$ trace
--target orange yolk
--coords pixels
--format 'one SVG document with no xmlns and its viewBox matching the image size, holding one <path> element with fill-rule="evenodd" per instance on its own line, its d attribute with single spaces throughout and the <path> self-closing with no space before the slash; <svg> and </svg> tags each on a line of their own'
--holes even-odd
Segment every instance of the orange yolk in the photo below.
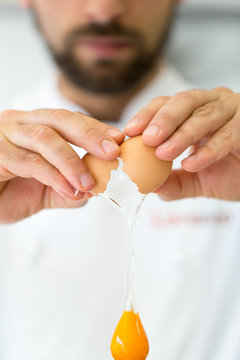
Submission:
<svg viewBox="0 0 240 360">
<path fill-rule="evenodd" d="M 117 326 L 112 339 L 111 345 L 111 349 L 112 355 L 115 360 L 145 360 L 148 354 L 149 350 L 149 345 L 147 337 L 140 319 L 138 314 L 134 313 L 134 311 L 124 311 L 124 312 Z"/>
</svg>

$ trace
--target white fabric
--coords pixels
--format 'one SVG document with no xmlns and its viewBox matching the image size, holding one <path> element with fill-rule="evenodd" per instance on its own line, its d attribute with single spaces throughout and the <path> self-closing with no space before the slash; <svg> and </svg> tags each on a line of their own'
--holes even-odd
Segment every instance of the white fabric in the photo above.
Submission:
<svg viewBox="0 0 240 360">
<path fill-rule="evenodd" d="M 123 311 L 125 302 L 128 247 L 128 228 L 122 216 L 102 199 L 92 198 L 83 208 L 68 210 L 47 210 L 15 224 L 0 227 L 1 250 L 0 349 L 0 360 L 96 360 L 111 359 L 109 347 L 114 329 Z M 137 292 L 140 316 L 149 338 L 150 346 L 149 360 L 236 360 L 240 358 L 240 288 L 238 282 L 240 271 L 240 204 L 200 198 L 165 203 L 152 193 L 146 200 L 141 213 L 137 232 L 136 251 Z M 165 67 L 148 87 L 136 97 L 126 109 L 118 126 L 123 128 L 130 117 L 155 96 L 172 94 L 190 87 L 173 68 Z M 59 95 L 54 78 L 50 78 L 40 88 L 19 100 L 13 107 L 28 110 L 36 108 L 67 108 L 74 111 L 84 111 Z"/>
</svg>

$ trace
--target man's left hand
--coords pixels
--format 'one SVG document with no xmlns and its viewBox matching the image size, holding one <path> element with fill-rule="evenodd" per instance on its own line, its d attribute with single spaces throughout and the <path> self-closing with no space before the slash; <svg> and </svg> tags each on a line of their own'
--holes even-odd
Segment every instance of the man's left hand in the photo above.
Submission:
<svg viewBox="0 0 240 360">
<path fill-rule="evenodd" d="M 172 97 L 158 97 L 154 99 L 145 107 L 138 112 L 125 128 L 125 133 L 129 136 L 143 135 L 143 140 L 147 145 L 156 146 L 156 156 L 164 160 L 174 160 L 190 146 L 190 155 L 182 161 L 182 169 L 172 171 L 168 179 L 156 192 L 165 200 L 172 200 L 190 197 L 202 196 L 228 200 L 240 201 L 240 94 L 233 92 L 229 89 L 221 87 L 210 90 L 191 90 L 179 93 Z"/>
</svg>

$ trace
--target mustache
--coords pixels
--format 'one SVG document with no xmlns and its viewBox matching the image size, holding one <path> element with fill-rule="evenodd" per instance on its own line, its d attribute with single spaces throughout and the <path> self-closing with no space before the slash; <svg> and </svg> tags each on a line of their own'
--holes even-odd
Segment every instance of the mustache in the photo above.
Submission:
<svg viewBox="0 0 240 360">
<path fill-rule="evenodd" d="M 115 22 L 110 22 L 112 23 L 104 24 L 93 23 L 84 27 L 78 28 L 74 30 L 66 37 L 65 42 L 67 44 L 71 43 L 77 40 L 79 40 L 79 37 L 88 36 L 104 36 L 115 37 L 113 36 L 127 37 L 131 39 L 132 41 L 137 42 L 141 42 L 141 37 L 139 33 L 133 29 L 125 28 L 117 23 Z"/>
</svg>

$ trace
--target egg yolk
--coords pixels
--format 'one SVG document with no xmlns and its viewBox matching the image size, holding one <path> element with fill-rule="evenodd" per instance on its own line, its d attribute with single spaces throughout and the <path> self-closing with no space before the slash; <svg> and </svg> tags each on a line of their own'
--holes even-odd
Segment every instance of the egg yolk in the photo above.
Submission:
<svg viewBox="0 0 240 360">
<path fill-rule="evenodd" d="M 115 360 L 145 360 L 148 354 L 149 350 L 149 345 L 147 337 L 140 319 L 138 314 L 134 313 L 134 311 L 124 311 L 124 312 L 117 326 L 112 339 L 111 345 L 111 349 L 112 355 Z"/>
</svg>

